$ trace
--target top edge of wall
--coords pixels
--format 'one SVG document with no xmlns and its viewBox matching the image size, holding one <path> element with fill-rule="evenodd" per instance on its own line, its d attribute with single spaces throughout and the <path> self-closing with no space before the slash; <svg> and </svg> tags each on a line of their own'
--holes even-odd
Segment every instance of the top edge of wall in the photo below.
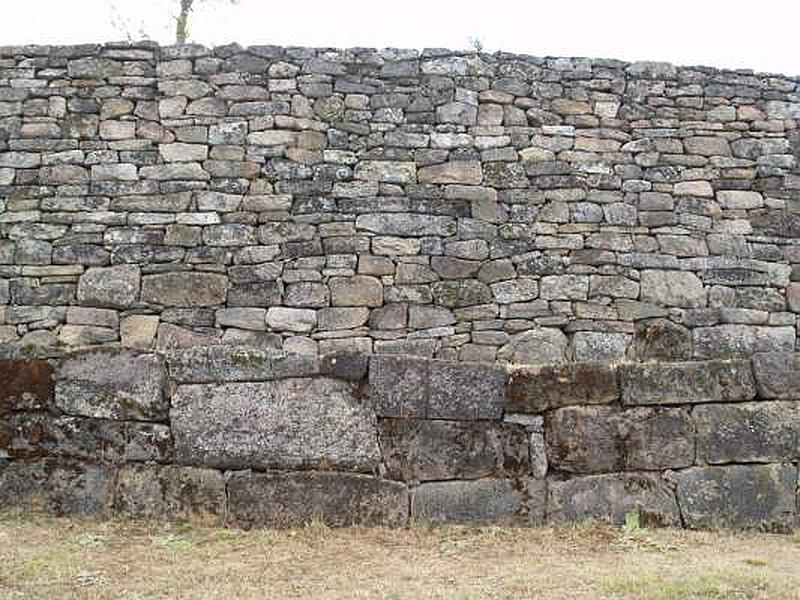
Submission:
<svg viewBox="0 0 800 600">
<path fill-rule="evenodd" d="M 322 56 L 329 60 L 356 63 L 374 60 L 389 62 L 407 60 L 428 60 L 452 57 L 466 57 L 487 63 L 514 60 L 561 71 L 583 71 L 594 68 L 605 68 L 623 70 L 629 75 L 655 79 L 676 79 L 679 71 L 734 76 L 779 79 L 800 83 L 800 74 L 793 75 L 744 69 L 734 69 L 700 65 L 681 65 L 660 61 L 628 61 L 606 58 L 570 57 L 539 57 L 526 54 L 501 51 L 490 53 L 440 48 L 410 49 L 389 47 L 380 49 L 361 47 L 340 48 L 324 47 L 261 45 L 240 46 L 237 42 L 212 47 L 193 43 L 181 45 L 161 45 L 156 42 L 144 41 L 75 44 L 71 45 L 0 45 L 0 58 L 19 57 L 56 56 L 66 58 L 75 58 L 106 55 L 112 58 L 121 51 L 136 50 L 153 52 L 152 56 L 115 56 L 125 60 L 166 60 L 207 57 L 227 58 L 239 53 L 248 53 L 266 58 L 304 60 Z"/>
</svg>

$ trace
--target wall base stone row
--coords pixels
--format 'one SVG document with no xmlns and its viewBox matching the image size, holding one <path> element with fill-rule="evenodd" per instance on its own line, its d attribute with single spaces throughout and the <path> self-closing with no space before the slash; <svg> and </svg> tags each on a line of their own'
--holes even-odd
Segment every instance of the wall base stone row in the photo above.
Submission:
<svg viewBox="0 0 800 600">
<path fill-rule="evenodd" d="M 0 507 L 64 514 L 126 515 L 242 526 L 295 526 L 317 518 L 334 525 L 474 522 L 532 524 L 598 519 L 619 523 L 635 509 L 647 525 L 789 531 L 800 524 L 800 354 L 766 353 L 743 359 L 658 363 L 587 363 L 507 366 L 437 360 L 409 356 L 344 354 L 319 358 L 257 348 L 210 346 L 155 355 L 115 346 L 81 351 L 50 359 L 0 360 Z"/>
</svg>

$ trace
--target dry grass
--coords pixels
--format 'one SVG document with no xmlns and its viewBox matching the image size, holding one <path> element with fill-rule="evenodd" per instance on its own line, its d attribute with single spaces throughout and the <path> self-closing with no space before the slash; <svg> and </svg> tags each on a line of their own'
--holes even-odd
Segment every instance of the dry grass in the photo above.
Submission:
<svg viewBox="0 0 800 600">
<path fill-rule="evenodd" d="M 135 522 L 98 522 L 7 514 L 0 518 L 0 597 L 5 598 L 300 598 L 330 599 L 383 598 L 516 598 L 571 599 L 626 598 L 661 600 L 712 599 L 800 599 L 800 537 L 665 530 L 628 530 L 596 525 L 538 529 L 494 528 L 329 529 L 319 525 L 288 531 L 240 531 Z"/>
</svg>

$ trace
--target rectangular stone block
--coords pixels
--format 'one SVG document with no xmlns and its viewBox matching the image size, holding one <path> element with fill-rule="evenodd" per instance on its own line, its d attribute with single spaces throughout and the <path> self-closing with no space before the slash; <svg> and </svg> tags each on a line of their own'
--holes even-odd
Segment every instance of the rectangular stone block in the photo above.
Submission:
<svg viewBox="0 0 800 600">
<path fill-rule="evenodd" d="M 372 472 L 380 461 L 374 412 L 362 404 L 350 383 L 326 378 L 293 378 L 260 383 L 232 383 L 212 385 L 180 385 L 173 395 L 170 415 L 178 462 L 184 464 L 228 469 L 259 468 L 293 469 L 332 468 L 347 471 Z"/>
<path fill-rule="evenodd" d="M 405 485 L 364 475 L 338 473 L 334 472 L 258 473 L 247 472 L 231 473 L 228 482 L 228 521 L 230 525 L 248 528 L 253 527 L 296 527 L 305 525 L 314 520 L 320 520 L 330 526 L 376 525 L 387 526 L 404 526 L 408 518 L 408 493 Z"/>
<path fill-rule="evenodd" d="M 162 359 L 155 354 L 139 354 L 134 351 L 111 348 L 103 348 L 74 353 L 65 356 L 59 365 L 55 393 L 55 401 L 58 408 L 68 414 L 102 419 L 160 421 L 167 419 L 169 402 L 166 396 L 166 373 Z"/>
<path fill-rule="evenodd" d="M 614 406 L 574 406 L 556 410 L 545 416 L 548 465 L 558 470 L 575 473 L 600 473 L 627 470 L 656 470 L 685 467 L 694 463 L 695 453 L 694 428 L 688 411 L 680 409 L 658 409 L 646 408 L 622 410 Z"/>
<path fill-rule="evenodd" d="M 379 442 L 389 478 L 412 482 L 453 479 L 476 479 L 482 477 L 509 477 L 529 475 L 531 471 L 529 454 L 530 448 L 529 435 L 523 427 L 502 423 L 494 423 L 482 421 L 450 421 L 403 419 L 382 419 L 379 425 Z"/>
<path fill-rule="evenodd" d="M 502 368 L 491 365 L 422 359 L 409 357 L 376 355 L 371 360 L 369 378 L 371 394 L 378 416 L 385 417 L 464 420 L 499 419 L 502 415 L 504 402 L 506 374 Z"/>
<path fill-rule="evenodd" d="M 112 469 L 105 466 L 53 459 L 23 460 L 13 461 L 0 472 L 0 506 L 35 512 L 44 512 L 56 515 L 79 515 L 84 514 L 103 515 L 108 513 L 113 496 L 114 473 Z"/>
<path fill-rule="evenodd" d="M 678 499 L 685 526 L 691 528 L 717 529 L 722 528 L 752 529 L 774 532 L 790 532 L 795 522 L 796 511 L 797 468 L 791 464 L 784 464 L 696 467 L 676 472 L 672 476 L 676 482 Z"/>
<path fill-rule="evenodd" d="M 318 360 L 314 357 L 289 353 L 276 349 L 221 345 L 210 345 L 172 351 L 167 354 L 167 363 L 171 379 L 178 383 L 201 383 L 247 381 L 265 381 L 293 377 L 306 377 L 315 375 L 320 372 Z"/>
<path fill-rule="evenodd" d="M 133 465 L 126 465 L 119 470 L 115 487 L 114 512 L 120 516 L 151 519 L 165 519 L 198 523 L 205 525 L 221 525 L 225 521 L 227 502 L 224 475 L 216 470 L 177 466 Z"/>
<path fill-rule="evenodd" d="M 692 412 L 697 432 L 697 461 L 712 464 L 792 461 L 800 458 L 800 402 L 771 401 L 720 405 L 712 404 L 695 407 Z"/>
<path fill-rule="evenodd" d="M 620 365 L 622 403 L 628 405 L 684 404 L 745 401 L 754 398 L 756 393 L 755 384 L 749 361 L 745 360 L 715 360 L 703 362 L 651 363 Z"/>
<path fill-rule="evenodd" d="M 47 360 L 30 359 L 32 360 L 0 360 L 0 415 L 11 410 L 35 410 L 50 407 L 54 394 L 55 384 L 52 365 Z"/>
<path fill-rule="evenodd" d="M 616 401 L 619 397 L 616 366 L 610 364 L 596 363 L 575 363 L 559 365 L 546 365 L 512 369 L 506 392 L 506 410 L 510 412 L 535 413 L 570 405 L 607 404 Z"/>
<path fill-rule="evenodd" d="M 800 399 L 800 354 L 781 352 L 772 352 L 753 355 L 751 360 L 755 379 L 758 397 L 765 399 Z"/>
<path fill-rule="evenodd" d="M 564 481 L 550 481 L 548 488 L 548 501 L 547 520 L 554 522 L 579 522 L 589 520 L 607 521 L 618 525 L 624 523 L 627 514 L 635 510 L 639 513 L 642 525 L 649 527 L 658 526 L 681 526 L 681 517 L 675 495 L 669 483 L 657 474 L 639 473 L 624 473 L 618 474 L 595 475 L 575 478 Z"/>
<path fill-rule="evenodd" d="M 459 523 L 482 523 L 501 524 L 506 523 L 529 524 L 538 524 L 544 521 L 546 498 L 546 482 L 542 480 L 481 479 L 473 481 L 459 481 L 423 483 L 413 491 L 411 501 L 411 517 L 413 521 L 432 524 Z"/>
</svg>

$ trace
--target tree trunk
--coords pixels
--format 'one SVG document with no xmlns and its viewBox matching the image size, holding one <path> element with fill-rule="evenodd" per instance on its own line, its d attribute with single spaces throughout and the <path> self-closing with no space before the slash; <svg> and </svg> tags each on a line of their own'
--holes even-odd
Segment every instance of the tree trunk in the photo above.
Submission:
<svg viewBox="0 0 800 600">
<path fill-rule="evenodd" d="M 176 20 L 176 44 L 180 45 L 185 44 L 188 36 L 188 22 L 189 16 L 194 0 L 180 0 L 180 12 Z"/>
</svg>

